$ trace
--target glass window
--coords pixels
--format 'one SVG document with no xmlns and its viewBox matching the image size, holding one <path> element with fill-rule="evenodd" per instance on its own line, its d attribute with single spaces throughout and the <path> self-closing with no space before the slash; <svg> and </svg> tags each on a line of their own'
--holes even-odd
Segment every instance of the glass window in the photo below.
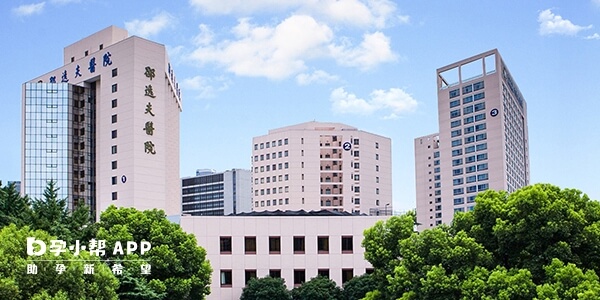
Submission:
<svg viewBox="0 0 600 300">
<path fill-rule="evenodd" d="M 257 274 L 256 270 L 245 270 L 245 282 L 247 285 L 251 278 L 257 278 Z"/>
<path fill-rule="evenodd" d="M 118 69 L 116 68 L 114 69 L 112 69 L 112 77 L 116 77 L 118 74 Z"/>
<path fill-rule="evenodd" d="M 329 237 L 327 236 L 321 236 L 317 237 L 317 252 L 321 254 L 322 253 L 329 253 Z"/>
<path fill-rule="evenodd" d="M 481 153 L 483 154 L 478 154 L 477 157 L 477 161 L 479 161 L 486 160 L 487 158 L 487 153 Z"/>
<path fill-rule="evenodd" d="M 450 102 L 450 108 L 452 108 L 460 105 L 461 104 L 460 100 L 454 100 Z"/>
<path fill-rule="evenodd" d="M 304 269 L 295 269 L 294 272 L 294 285 L 300 285 L 305 282 L 306 275 Z"/>
<path fill-rule="evenodd" d="M 476 130 L 474 130 L 474 126 L 471 126 L 464 128 L 464 133 L 467 134 L 472 133 Z"/>
<path fill-rule="evenodd" d="M 461 125 L 461 120 L 454 120 L 456 121 L 452 121 L 451 124 L 451 128 L 453 128 L 457 127 Z"/>
<path fill-rule="evenodd" d="M 269 272 L 269 276 L 273 278 L 281 278 L 281 270 L 279 269 L 270 269 Z"/>
<path fill-rule="evenodd" d="M 461 129 L 459 129 L 451 131 L 451 137 L 453 137 L 460 136 L 461 134 Z"/>
<path fill-rule="evenodd" d="M 475 94 L 473 96 L 474 101 L 481 100 L 479 99 L 484 99 L 485 97 L 485 96 L 484 92 L 479 93 Z"/>
<path fill-rule="evenodd" d="M 487 148 L 487 143 L 481 143 L 483 144 L 479 144 L 476 146 L 477 150 L 477 151 L 486 150 Z"/>
<path fill-rule="evenodd" d="M 354 277 L 353 269 L 342 269 L 342 283 L 344 283 L 348 281 Z"/>
<path fill-rule="evenodd" d="M 453 179 L 453 184 L 454 186 L 463 184 L 463 179 L 461 178 L 455 178 L 457 179 Z"/>
<path fill-rule="evenodd" d="M 487 119 L 486 118 L 486 117 L 485 113 L 480 114 L 476 115 L 475 116 L 475 121 L 479 121 Z"/>
<path fill-rule="evenodd" d="M 470 176 L 469 175 L 466 179 L 466 181 L 467 183 L 471 183 L 476 181 L 476 176 L 474 175 Z"/>
<path fill-rule="evenodd" d="M 117 192 L 112 192 L 112 199 L 113 201 L 118 199 L 118 195 Z"/>
<path fill-rule="evenodd" d="M 458 110 L 452 110 L 450 113 L 450 118 L 454 118 L 460 116 L 461 114 L 460 109 L 456 109 Z"/>
<path fill-rule="evenodd" d="M 466 173 L 471 173 L 476 171 L 476 167 L 474 166 L 468 166 L 466 169 Z"/>
<path fill-rule="evenodd" d="M 488 169 L 488 164 L 486 163 L 481 164 L 477 165 L 477 171 L 486 170 Z"/>
<path fill-rule="evenodd" d="M 231 254 L 232 248 L 232 238 L 230 237 L 220 237 L 220 253 L 223 254 Z"/>
<path fill-rule="evenodd" d="M 112 130 L 111 135 L 113 139 L 116 138 L 117 138 L 117 130 Z"/>
<path fill-rule="evenodd" d="M 353 237 L 351 236 L 342 236 L 341 241 L 342 254 L 343 253 L 352 253 L 353 251 Z"/>
<path fill-rule="evenodd" d="M 317 275 L 322 277 L 329 278 L 330 274 L 329 269 L 318 269 Z"/>
<path fill-rule="evenodd" d="M 467 189 L 467 193 L 469 193 L 476 192 L 477 190 L 476 186 L 468 186 Z"/>
<path fill-rule="evenodd" d="M 232 285 L 232 271 L 230 270 L 221 270 L 220 275 L 220 279 L 221 287 L 231 287 Z"/>
<path fill-rule="evenodd" d="M 458 146 L 462 145 L 462 140 L 460 139 L 455 139 L 457 140 L 453 140 L 451 143 L 452 147 Z"/>
<path fill-rule="evenodd" d="M 114 84 L 113 84 L 111 88 L 112 92 L 113 93 L 117 92 L 117 88 L 118 90 L 117 85 L 116 83 Z"/>
<path fill-rule="evenodd" d="M 115 114 L 114 113 L 111 117 L 111 121 L 112 123 L 116 123 L 117 121 L 117 115 Z"/>
<path fill-rule="evenodd" d="M 464 204 L 464 198 L 460 197 L 461 198 L 455 198 L 454 201 L 454 205 L 459 205 Z"/>
<path fill-rule="evenodd" d="M 256 252 L 256 237 L 252 236 L 254 237 L 245 237 L 244 240 L 245 254 L 255 254 Z M 255 203 L 258 204 L 258 202 Z"/>
<path fill-rule="evenodd" d="M 460 95 L 460 91 L 459 89 L 455 89 L 450 91 L 449 92 L 449 98 L 451 99 Z"/>
<path fill-rule="evenodd" d="M 466 154 L 470 153 L 475 152 L 475 146 L 467 146 L 469 147 L 465 147 L 465 152 Z"/>
<path fill-rule="evenodd" d="M 473 98 L 472 96 L 468 96 L 468 97 L 463 98 L 463 104 L 467 104 L 468 103 L 473 102 Z"/>
<path fill-rule="evenodd" d="M 117 145 L 112 145 L 111 148 L 111 152 L 112 154 L 116 154 L 117 152 Z"/>
<path fill-rule="evenodd" d="M 476 161 L 476 159 L 474 155 L 472 156 L 465 157 L 467 158 L 465 160 L 467 164 L 470 163 L 472 163 Z"/>
<path fill-rule="evenodd" d="M 465 144 L 473 143 L 475 141 L 475 137 L 473 136 L 468 136 L 470 137 L 465 137 Z"/>
<path fill-rule="evenodd" d="M 475 112 L 480 111 L 485 109 L 485 102 L 481 102 L 479 103 L 478 103 L 474 105 L 474 110 L 477 111 Z"/>
<path fill-rule="evenodd" d="M 112 161 L 111 163 L 111 167 L 113 170 L 117 169 L 117 161 Z"/>
<path fill-rule="evenodd" d="M 484 88 L 484 82 L 482 81 L 478 82 L 473 84 L 473 90 L 476 91 Z"/>
<path fill-rule="evenodd" d="M 460 158 L 458 159 L 456 159 L 452 160 L 452 165 L 455 166 L 462 165 L 462 159 Z"/>
<path fill-rule="evenodd" d="M 474 122 L 474 118 L 475 117 L 472 116 L 464 118 L 464 124 L 469 124 Z"/>
<path fill-rule="evenodd" d="M 462 188 L 457 188 L 453 189 L 453 194 L 455 195 L 459 195 L 464 193 L 464 189 Z"/>
<path fill-rule="evenodd" d="M 113 99 L 111 102 L 111 106 L 112 108 L 116 108 L 118 104 L 117 99 Z"/>
<path fill-rule="evenodd" d="M 453 169 L 453 176 L 462 175 L 463 173 L 463 169 L 461 168 L 457 169 Z"/>
<path fill-rule="evenodd" d="M 477 180 L 479 181 L 483 181 L 488 179 L 488 173 L 483 173 L 485 174 L 481 174 L 477 175 Z"/>
<path fill-rule="evenodd" d="M 269 237 L 269 253 L 272 254 L 279 254 L 281 250 L 280 245 L 280 237 Z"/>
<path fill-rule="evenodd" d="M 463 86 L 463 94 L 465 94 L 469 93 L 473 91 L 473 86 L 471 85 L 466 85 L 468 86 Z"/>
<path fill-rule="evenodd" d="M 479 124 L 475 126 L 475 130 L 478 131 L 485 130 L 486 128 L 486 123 L 483 123 Z"/>
<path fill-rule="evenodd" d="M 298 254 L 305 253 L 305 237 L 301 236 L 303 237 L 294 237 L 293 240 L 293 250 L 295 254 Z"/>
</svg>

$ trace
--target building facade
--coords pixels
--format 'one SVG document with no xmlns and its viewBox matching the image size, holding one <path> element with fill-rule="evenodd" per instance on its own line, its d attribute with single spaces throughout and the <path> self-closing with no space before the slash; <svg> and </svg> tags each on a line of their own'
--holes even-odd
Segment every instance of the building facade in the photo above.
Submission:
<svg viewBox="0 0 600 300">
<path fill-rule="evenodd" d="M 266 135 L 253 137 L 252 164 L 253 211 L 276 210 L 328 210 L 375 215 L 392 215 L 391 139 L 359 130 L 353 127 L 338 123 L 309 122 L 272 130 Z"/>
<path fill-rule="evenodd" d="M 212 216 L 204 217 L 182 216 L 180 220 L 181 227 L 187 232 L 195 235 L 199 245 L 205 249 L 213 270 L 210 288 L 211 292 L 206 299 L 239 299 L 243 289 L 250 278 L 254 277 L 261 278 L 267 276 L 283 278 L 289 290 L 319 275 L 331 278 L 339 286 L 353 277 L 372 271 L 372 267 L 364 258 L 364 250 L 361 246 L 364 230 L 372 226 L 384 217 L 366 216 L 358 216 L 334 212 L 329 215 L 313 215 L 305 212 L 295 216 L 283 214 L 264 215 L 254 213 L 242 216 Z"/>
<path fill-rule="evenodd" d="M 88 204 L 97 215 L 111 204 L 142 209 L 161 208 L 169 215 L 178 215 L 181 211 L 181 193 L 179 171 L 179 115 L 182 109 L 179 89 L 164 46 L 136 36 L 129 37 L 126 30 L 111 26 L 64 48 L 64 65 L 25 83 L 23 87 L 22 116 L 22 192 L 33 198 L 41 198 L 46 184 L 50 180 L 56 181 L 60 197 L 67 198 L 70 207 L 82 203 Z"/>
<path fill-rule="evenodd" d="M 511 192 L 530 183 L 527 117 L 527 105 L 516 83 L 497 50 L 494 49 L 437 69 L 438 107 L 439 133 L 414 139 L 415 152 L 417 211 L 417 221 L 421 230 L 452 221 L 454 213 L 473 209 L 477 193 L 490 189 Z"/>
<path fill-rule="evenodd" d="M 249 212 L 252 210 L 251 185 L 251 174 L 249 170 L 239 169 L 234 169 L 221 172 L 205 169 L 207 170 L 197 170 L 196 175 L 197 176 L 182 178 L 182 213 L 194 216 L 210 216 L 235 214 L 245 212 Z"/>
</svg>

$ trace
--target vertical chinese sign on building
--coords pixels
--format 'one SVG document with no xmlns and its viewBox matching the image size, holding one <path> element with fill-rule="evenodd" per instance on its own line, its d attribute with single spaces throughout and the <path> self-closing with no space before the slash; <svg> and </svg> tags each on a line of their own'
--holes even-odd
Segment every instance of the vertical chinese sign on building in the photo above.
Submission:
<svg viewBox="0 0 600 300">
<path fill-rule="evenodd" d="M 148 139 L 144 143 L 144 149 L 145 153 L 153 155 L 156 154 L 155 144 L 153 142 L 151 138 L 153 135 L 155 129 L 152 120 L 155 115 L 153 111 L 152 100 L 157 97 L 154 94 L 153 88 L 151 83 L 145 86 L 145 96 L 150 98 L 146 105 L 145 114 L 148 115 L 149 120 L 146 121 L 143 129 L 148 137 Z M 144 74 L 151 82 L 155 76 L 155 69 L 150 67 L 146 65 Z"/>
</svg>

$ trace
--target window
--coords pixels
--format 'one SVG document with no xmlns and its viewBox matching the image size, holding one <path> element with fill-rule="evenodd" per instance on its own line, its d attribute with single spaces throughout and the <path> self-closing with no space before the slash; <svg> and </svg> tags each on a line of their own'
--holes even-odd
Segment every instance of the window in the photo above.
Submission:
<svg viewBox="0 0 600 300">
<path fill-rule="evenodd" d="M 463 98 L 463 104 L 465 104 L 469 103 L 473 101 L 473 97 L 472 96 L 468 96 L 468 97 Z"/>
<path fill-rule="evenodd" d="M 484 92 L 479 93 L 475 94 L 473 96 L 474 101 L 475 101 L 485 98 L 485 96 Z"/>
<path fill-rule="evenodd" d="M 288 145 L 288 138 L 285 138 L 284 141 L 284 145 Z"/>
<path fill-rule="evenodd" d="M 462 158 L 458 158 L 460 159 L 455 159 L 452 161 L 452 165 L 455 166 L 462 165 Z"/>
<path fill-rule="evenodd" d="M 449 98 L 451 99 L 460 95 L 460 91 L 459 89 L 455 89 L 450 91 L 449 92 Z"/>
<path fill-rule="evenodd" d="M 359 152 L 357 149 L 355 152 L 354 150 L 353 156 L 355 157 L 359 157 Z"/>
<path fill-rule="evenodd" d="M 464 124 L 466 125 L 467 124 L 473 123 L 474 121 L 474 117 L 472 116 L 468 117 L 467 116 L 464 120 Z"/>
<path fill-rule="evenodd" d="M 112 108 L 116 108 L 118 104 L 117 99 L 113 99 L 111 102 L 111 106 Z"/>
<path fill-rule="evenodd" d="M 474 110 L 477 111 L 475 112 L 480 111 L 485 109 L 485 102 L 481 102 L 479 103 L 478 103 L 474 105 Z"/>
<path fill-rule="evenodd" d="M 360 165 L 358 162 L 355 162 L 354 165 L 354 169 L 359 169 Z"/>
<path fill-rule="evenodd" d="M 353 270 L 354 269 L 342 269 L 342 283 L 344 283 L 348 281 L 354 277 Z"/>
<path fill-rule="evenodd" d="M 111 135 L 113 139 L 116 138 L 117 138 L 117 130 L 112 130 Z"/>
<path fill-rule="evenodd" d="M 249 284 L 247 283 L 253 278 L 257 278 L 257 274 L 256 270 L 245 270 L 245 284 Z"/>
<path fill-rule="evenodd" d="M 477 155 L 477 161 L 486 160 L 487 158 L 487 153 L 485 153 Z"/>
<path fill-rule="evenodd" d="M 476 135 L 476 141 L 481 141 L 486 139 L 487 138 L 487 134 L 485 133 L 480 134 Z"/>
<path fill-rule="evenodd" d="M 462 188 L 457 188 L 453 189 L 453 194 L 455 195 L 459 195 L 464 193 L 464 189 Z"/>
<path fill-rule="evenodd" d="M 465 148 L 465 152 L 466 154 L 470 153 L 475 152 L 475 146 L 470 146 Z"/>
<path fill-rule="evenodd" d="M 329 251 L 329 237 L 325 236 L 319 236 L 317 239 L 317 252 L 321 254 L 322 253 L 328 253 Z"/>
<path fill-rule="evenodd" d="M 456 150 L 452 150 L 452 155 L 453 157 L 456 156 L 462 155 L 462 149 L 454 149 Z"/>
<path fill-rule="evenodd" d="M 281 278 L 281 270 L 279 269 L 270 269 L 269 272 L 269 276 L 273 278 Z"/>
<path fill-rule="evenodd" d="M 461 125 L 461 120 L 454 120 L 456 121 L 452 121 L 451 124 L 451 128 L 453 128 L 457 127 Z"/>
<path fill-rule="evenodd" d="M 462 145 L 462 140 L 460 139 L 455 139 L 457 140 L 453 140 L 451 143 L 451 146 L 454 147 Z"/>
<path fill-rule="evenodd" d="M 478 144 L 476 147 L 477 151 L 479 151 L 487 149 L 487 143 L 481 143 L 483 144 Z"/>
<path fill-rule="evenodd" d="M 359 139 L 353 139 L 353 145 L 359 145 Z"/>
<path fill-rule="evenodd" d="M 459 136 L 463 133 L 461 132 L 462 130 L 460 129 L 455 130 L 451 131 L 451 137 L 454 137 Z"/>
<path fill-rule="evenodd" d="M 466 181 L 467 183 L 471 183 L 476 181 L 476 176 L 474 175 L 470 176 L 469 175 L 466 179 Z"/>
<path fill-rule="evenodd" d="M 473 143 L 475 141 L 475 137 L 473 136 L 468 136 L 470 137 L 466 137 L 465 140 L 465 144 Z"/>
<path fill-rule="evenodd" d="M 354 191 L 355 193 L 359 193 L 360 191 L 360 186 L 354 186 Z"/>
<path fill-rule="evenodd" d="M 464 198 L 460 197 L 462 198 L 455 198 L 454 201 L 454 205 L 459 205 L 464 204 Z"/>
<path fill-rule="evenodd" d="M 460 105 L 461 101 L 460 103 L 460 100 L 454 100 L 450 102 L 450 108 L 452 108 Z"/>
<path fill-rule="evenodd" d="M 488 168 L 488 164 L 486 163 L 481 164 L 477 165 L 477 171 L 487 170 Z"/>
<path fill-rule="evenodd" d="M 232 238 L 230 237 L 220 237 L 220 253 L 223 254 L 231 254 L 232 248 Z"/>
<path fill-rule="evenodd" d="M 232 285 L 232 271 L 230 270 L 221 270 L 220 275 L 220 279 L 221 287 L 231 287 Z"/>
<path fill-rule="evenodd" d="M 318 269 L 317 274 L 317 275 L 322 277 L 329 278 L 330 274 L 330 273 L 329 269 Z"/>
<path fill-rule="evenodd" d="M 112 161 L 111 163 L 111 167 L 113 170 L 117 169 L 117 161 Z"/>
<path fill-rule="evenodd" d="M 281 250 L 280 243 L 280 237 L 269 237 L 269 253 L 272 254 L 279 254 Z"/>
<path fill-rule="evenodd" d="M 477 180 L 480 181 L 487 180 L 488 178 L 488 173 L 483 173 L 485 174 L 481 174 L 477 175 Z"/>
<path fill-rule="evenodd" d="M 471 105 L 469 106 L 467 106 L 463 108 L 463 113 L 466 114 L 464 115 L 469 114 L 473 112 L 473 106 Z"/>
<path fill-rule="evenodd" d="M 118 195 L 117 192 L 112 192 L 112 199 L 113 201 L 118 199 Z"/>
<path fill-rule="evenodd" d="M 112 77 L 116 77 L 118 74 L 118 69 L 116 68 L 114 69 L 112 69 Z"/>
<path fill-rule="evenodd" d="M 355 205 L 359 205 L 360 203 L 360 198 L 354 198 L 354 203 Z"/>
<path fill-rule="evenodd" d="M 476 91 L 484 88 L 484 82 L 482 81 L 478 82 L 473 84 L 473 90 Z"/>
<path fill-rule="evenodd" d="M 469 166 L 467 167 L 466 168 L 466 173 L 471 173 L 476 171 L 476 167 L 474 166 Z"/>
<path fill-rule="evenodd" d="M 293 240 L 294 254 L 301 254 L 305 253 L 305 237 L 301 236 L 303 237 L 294 237 Z"/>
<path fill-rule="evenodd" d="M 485 113 L 483 113 L 481 114 L 475 115 L 475 121 L 478 121 L 485 120 L 486 117 Z"/>
<path fill-rule="evenodd" d="M 468 186 L 467 189 L 467 193 L 472 193 L 477 191 L 477 187 L 475 186 Z"/>
<path fill-rule="evenodd" d="M 117 123 L 117 115 L 115 114 L 114 113 L 111 117 L 111 122 L 114 123 L 112 124 Z"/>
<path fill-rule="evenodd" d="M 464 133 L 467 134 L 473 133 L 475 130 L 474 131 L 474 126 L 471 126 L 464 128 Z"/>
<path fill-rule="evenodd" d="M 245 254 L 255 254 L 256 252 L 256 237 L 252 236 L 253 237 L 245 237 L 244 240 Z"/>
<path fill-rule="evenodd" d="M 466 85 L 468 86 L 464 86 L 463 89 L 463 94 L 469 93 L 473 91 L 473 86 L 471 85 Z"/>
<path fill-rule="evenodd" d="M 454 186 L 463 184 L 463 179 L 461 178 L 455 178 L 457 179 L 453 179 L 453 184 Z"/>
<path fill-rule="evenodd" d="M 486 124 L 484 123 L 480 124 L 479 124 L 475 126 L 475 130 L 478 131 L 485 130 L 486 128 Z"/>
<path fill-rule="evenodd" d="M 461 114 L 460 109 L 456 109 L 458 110 L 452 110 L 450 113 L 450 118 L 454 118 L 460 116 Z"/>
<path fill-rule="evenodd" d="M 117 152 L 117 145 L 112 145 L 111 148 L 111 152 L 112 154 L 116 154 Z"/>
<path fill-rule="evenodd" d="M 353 237 L 351 236 L 342 236 L 341 241 L 342 244 L 341 245 L 342 253 L 352 253 L 353 251 Z"/>
<path fill-rule="evenodd" d="M 305 270 L 303 269 L 295 269 L 294 272 L 294 285 L 300 285 L 305 282 Z"/>
<path fill-rule="evenodd" d="M 111 87 L 112 93 L 113 93 L 117 92 L 118 88 L 117 84 L 116 83 L 112 85 L 112 89 Z"/>
<path fill-rule="evenodd" d="M 112 178 L 111 176 L 111 181 L 112 185 L 116 185 L 117 183 L 117 176 L 113 176 Z"/>
</svg>

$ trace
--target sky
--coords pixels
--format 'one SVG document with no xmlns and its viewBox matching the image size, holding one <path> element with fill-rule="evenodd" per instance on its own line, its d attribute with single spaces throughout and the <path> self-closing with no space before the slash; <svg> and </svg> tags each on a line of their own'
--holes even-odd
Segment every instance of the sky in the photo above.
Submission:
<svg viewBox="0 0 600 300">
<path fill-rule="evenodd" d="M 438 132 L 437 112 L 436 69 L 497 47 L 528 104 L 531 183 L 550 183 L 565 188 L 579 189 L 593 199 L 600 200 L 600 133 L 600 0 L 562 1 L 417 0 L 405 1 L 371 0 L 203 0 L 172 1 L 152 0 L 139 1 L 103 0 L 14 0 L 0 2 L 1 91 L 0 128 L 4 145 L 0 146 L 0 181 L 20 180 L 21 124 L 21 91 L 23 83 L 62 65 L 64 47 L 111 25 L 127 29 L 130 35 L 137 35 L 165 45 L 180 84 L 182 96 L 180 173 L 182 177 L 195 175 L 195 170 L 208 168 L 223 171 L 234 168 L 251 168 L 252 137 L 267 134 L 270 129 L 311 121 L 338 122 L 391 138 L 393 165 L 393 204 L 396 211 L 406 211 L 415 208 L 414 138 Z"/>
</svg>

